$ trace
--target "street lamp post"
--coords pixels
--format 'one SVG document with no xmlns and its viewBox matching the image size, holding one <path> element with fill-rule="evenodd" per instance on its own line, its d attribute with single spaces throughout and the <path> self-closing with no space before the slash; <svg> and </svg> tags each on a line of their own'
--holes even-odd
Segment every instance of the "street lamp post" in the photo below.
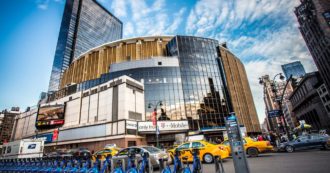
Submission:
<svg viewBox="0 0 330 173">
<path fill-rule="evenodd" d="M 157 108 L 158 104 L 160 106 L 162 106 L 162 101 L 159 101 L 155 104 L 157 105 L 154 105 L 151 103 L 148 104 L 148 107 L 149 109 L 153 107 L 155 108 L 153 109 L 155 114 L 155 118 L 156 130 L 155 132 L 156 136 L 156 147 L 159 147 L 159 134 L 158 130 L 157 115 Z"/>
<path fill-rule="evenodd" d="M 271 84 L 272 90 L 274 92 L 275 96 L 275 100 L 278 104 L 281 115 L 280 114 L 281 119 L 283 119 L 284 123 L 284 129 L 289 139 L 290 139 L 290 136 L 286 121 L 283 112 L 282 107 L 282 103 L 286 88 L 289 82 L 292 78 L 292 76 L 288 79 L 281 95 L 279 99 L 276 97 L 278 97 L 277 92 L 278 91 L 276 87 L 275 80 L 276 77 L 279 76 L 280 80 L 284 80 L 284 75 L 283 77 L 282 73 L 279 73 L 274 76 L 274 77 Z M 259 82 L 260 84 L 264 84 L 264 82 L 262 78 L 259 78 L 260 81 Z M 281 122 L 281 126 L 283 127 L 282 121 Z"/>
</svg>

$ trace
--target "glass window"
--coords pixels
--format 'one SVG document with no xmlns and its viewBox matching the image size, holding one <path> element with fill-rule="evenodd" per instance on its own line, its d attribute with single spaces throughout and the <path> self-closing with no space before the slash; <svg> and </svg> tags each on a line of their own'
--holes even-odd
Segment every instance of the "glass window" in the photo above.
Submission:
<svg viewBox="0 0 330 173">
<path fill-rule="evenodd" d="M 180 150 L 188 149 L 190 145 L 190 143 L 186 143 L 181 145 L 177 148 Z"/>
<path fill-rule="evenodd" d="M 230 144 L 228 140 L 227 140 L 223 142 L 223 145 L 230 146 Z"/>
<path fill-rule="evenodd" d="M 157 153 L 161 151 L 161 150 L 155 147 L 147 146 L 149 147 L 141 147 L 151 153 Z"/>
<path fill-rule="evenodd" d="M 128 153 L 128 148 L 127 148 L 125 149 L 124 149 L 120 151 L 119 151 L 117 155 L 123 156 L 121 155 L 127 155 Z"/>
<path fill-rule="evenodd" d="M 193 142 L 192 144 L 192 148 L 202 148 L 205 146 L 200 142 Z"/>
</svg>

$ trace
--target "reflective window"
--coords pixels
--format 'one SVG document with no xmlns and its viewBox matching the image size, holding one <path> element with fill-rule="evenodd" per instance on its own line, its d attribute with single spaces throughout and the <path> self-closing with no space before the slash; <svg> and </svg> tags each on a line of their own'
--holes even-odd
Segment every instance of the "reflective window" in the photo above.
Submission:
<svg viewBox="0 0 330 173">
<path fill-rule="evenodd" d="M 203 148 L 204 146 L 202 143 L 198 142 L 192 142 L 192 148 Z"/>
<path fill-rule="evenodd" d="M 218 59 L 216 49 L 217 41 L 209 39 L 185 36 L 177 36 L 178 53 L 180 64 L 180 69 L 182 82 L 183 96 L 185 104 L 186 114 L 189 121 L 190 128 L 193 130 L 200 130 L 219 127 L 224 127 L 224 117 L 228 114 L 227 107 L 222 88 L 223 84 L 220 77 L 219 66 L 217 60 Z M 174 50 L 177 48 L 167 48 L 170 50 Z M 168 44 L 168 47 L 173 46 L 173 44 Z"/>
<path fill-rule="evenodd" d="M 105 43 L 112 41 L 117 40 L 122 38 L 122 23 L 112 15 L 97 4 L 93 1 L 66 1 L 66 3 L 63 16 L 59 35 L 54 59 L 53 64 L 49 86 L 49 91 L 55 91 L 59 89 L 60 79 L 63 74 L 64 70 L 67 69 L 71 62 L 82 54 L 90 49 Z M 79 17 L 79 21 L 77 25 L 77 18 L 77 17 Z"/>
<path fill-rule="evenodd" d="M 186 143 L 181 145 L 178 147 L 179 150 L 188 149 L 190 145 L 190 143 Z"/>
</svg>

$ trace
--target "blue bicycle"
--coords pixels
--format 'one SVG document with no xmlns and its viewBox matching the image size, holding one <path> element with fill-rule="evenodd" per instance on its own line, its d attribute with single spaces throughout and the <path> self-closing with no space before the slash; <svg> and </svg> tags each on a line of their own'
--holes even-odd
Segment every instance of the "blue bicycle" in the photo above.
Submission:
<svg viewBox="0 0 330 173">
<path fill-rule="evenodd" d="M 136 154 L 134 149 L 130 149 L 128 152 L 128 163 L 126 171 L 126 173 L 138 173 L 138 170 L 135 164 L 135 162 Z"/>
<path fill-rule="evenodd" d="M 173 162 L 174 167 L 173 168 L 173 172 L 171 169 L 168 163 L 168 159 L 166 158 L 162 158 L 158 161 L 160 161 L 160 167 L 161 173 L 182 173 L 183 169 L 183 164 L 181 160 L 180 161 L 181 151 L 177 149 L 176 149 L 174 153 Z M 164 166 L 164 162 L 166 162 L 166 166 Z"/>
<path fill-rule="evenodd" d="M 166 158 L 161 158 L 159 159 L 160 165 L 160 169 L 161 173 L 172 173 L 171 169 L 168 163 L 168 159 Z M 164 162 L 166 162 L 166 166 L 164 166 Z"/>
<path fill-rule="evenodd" d="M 141 154 L 142 158 L 142 160 L 139 160 L 138 165 L 138 172 L 141 173 L 148 173 L 152 170 L 149 170 L 149 168 L 152 169 L 151 166 L 153 165 L 150 165 L 149 160 L 149 153 L 145 151 L 146 152 L 142 152 Z"/>
<path fill-rule="evenodd" d="M 88 170 L 88 173 L 99 173 L 100 167 L 100 163 L 101 165 L 99 158 L 96 158 L 96 160 L 93 164 L 93 167 Z"/>
<path fill-rule="evenodd" d="M 112 173 L 124 173 L 123 165 L 122 160 L 118 160 L 116 163 L 116 167 L 112 170 Z"/>
<path fill-rule="evenodd" d="M 111 171 L 111 166 L 112 168 L 111 161 L 111 155 L 108 155 L 103 163 L 103 166 L 101 170 L 101 173 L 107 173 Z"/>
<path fill-rule="evenodd" d="M 186 161 L 186 166 L 183 170 L 183 173 L 202 173 L 202 166 L 201 161 L 199 157 L 199 150 L 198 148 L 194 148 L 191 150 L 193 151 L 189 150 L 193 156 L 193 166 L 192 171 L 191 171 L 188 161 L 188 157 L 183 157 L 182 159 Z"/>
<path fill-rule="evenodd" d="M 173 173 L 181 173 L 182 169 L 183 169 L 183 165 L 181 159 L 180 161 L 181 151 L 177 149 L 175 151 L 173 160 L 174 164 Z"/>
</svg>

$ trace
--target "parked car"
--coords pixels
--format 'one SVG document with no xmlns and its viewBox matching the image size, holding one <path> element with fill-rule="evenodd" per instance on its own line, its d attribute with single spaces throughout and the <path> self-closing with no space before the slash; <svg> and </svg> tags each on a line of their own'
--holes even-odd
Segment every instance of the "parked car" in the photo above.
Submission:
<svg viewBox="0 0 330 173">
<path fill-rule="evenodd" d="M 112 156 L 116 155 L 118 152 L 118 150 L 114 148 L 110 149 L 103 149 L 98 151 L 93 154 L 93 160 L 96 160 L 94 159 L 99 158 L 101 160 L 105 160 L 107 156 L 111 155 Z"/>
<path fill-rule="evenodd" d="M 174 154 L 176 149 L 180 151 L 181 151 L 181 157 L 188 157 L 188 161 L 193 161 L 193 157 L 191 152 L 193 148 L 195 148 L 199 149 L 199 153 L 200 159 L 201 160 L 206 163 L 212 163 L 214 160 L 214 156 L 221 156 L 222 159 L 228 158 L 229 156 L 228 146 L 227 148 L 226 146 L 219 144 L 213 144 L 203 140 L 199 140 L 201 141 L 193 141 L 184 143 L 175 148 L 168 150 L 169 153 L 173 161 Z"/>
<path fill-rule="evenodd" d="M 68 150 L 64 149 L 57 149 L 56 151 L 45 154 L 45 157 L 52 158 L 58 158 L 71 157 L 73 156 L 72 153 L 69 153 Z"/>
<path fill-rule="evenodd" d="M 243 141 L 244 145 L 244 149 L 246 152 L 248 156 L 250 156 L 255 157 L 259 155 L 259 153 L 263 153 L 271 151 L 274 151 L 273 147 L 270 143 L 269 141 L 256 141 L 249 137 L 244 137 Z M 228 140 L 226 140 L 221 144 L 228 146 L 229 150 L 229 153 L 231 153 L 231 151 L 230 144 Z"/>
<path fill-rule="evenodd" d="M 293 152 L 297 150 L 301 150 L 314 148 L 329 149 L 329 147 L 328 143 L 329 137 L 324 135 L 316 134 L 308 134 L 306 135 L 302 135 L 291 141 L 282 143 L 280 144 L 279 149 L 280 151 Z"/>
<path fill-rule="evenodd" d="M 76 149 L 70 149 L 68 150 L 68 154 L 70 154 L 75 157 L 91 157 L 92 155 L 90 151 L 88 149 L 84 148 L 78 148 Z"/>
<path fill-rule="evenodd" d="M 151 146 L 135 146 L 131 147 L 125 148 L 121 150 L 111 158 L 113 158 L 115 165 L 117 162 L 117 160 L 121 160 L 121 159 L 125 160 L 125 165 L 127 165 L 128 157 L 128 151 L 130 150 L 134 152 L 135 150 L 137 160 L 142 160 L 141 154 L 144 152 L 150 153 L 149 154 L 150 162 L 154 168 L 158 168 L 159 166 L 159 159 L 162 158 L 169 158 L 169 155 L 165 152 L 155 147 Z"/>
</svg>

